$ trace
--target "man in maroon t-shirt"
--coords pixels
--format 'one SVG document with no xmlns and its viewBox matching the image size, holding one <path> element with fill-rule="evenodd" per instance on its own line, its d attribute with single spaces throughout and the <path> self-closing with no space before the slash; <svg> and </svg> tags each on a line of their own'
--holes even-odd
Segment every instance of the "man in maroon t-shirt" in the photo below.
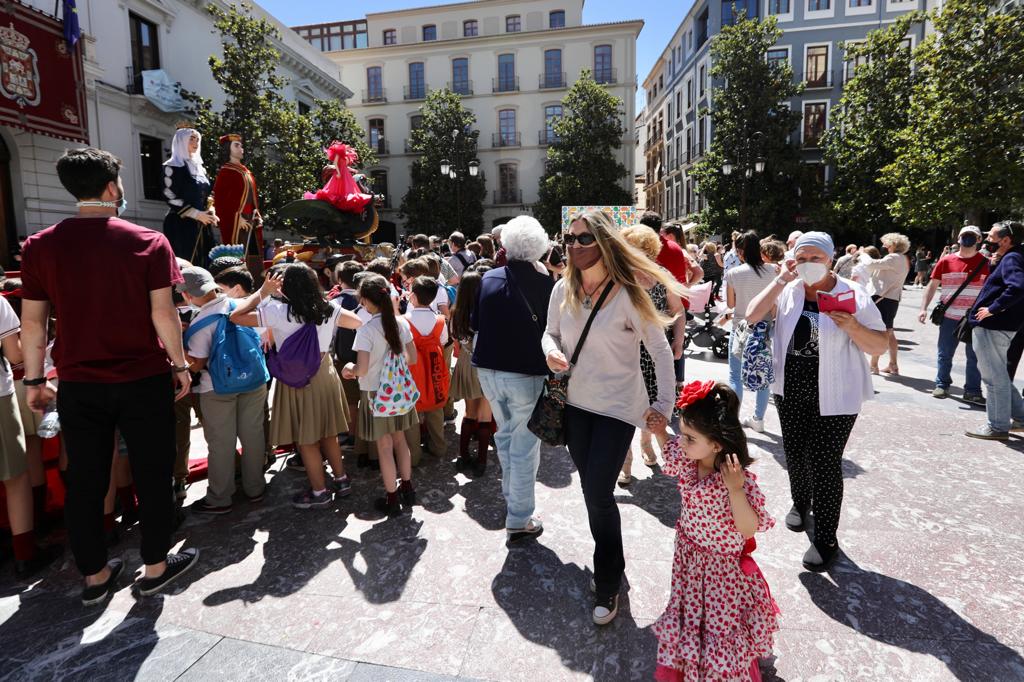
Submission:
<svg viewBox="0 0 1024 682">
<path fill-rule="evenodd" d="M 665 238 L 661 231 L 662 221 L 660 214 L 652 211 L 645 211 L 641 216 L 639 222 L 653 230 L 658 234 L 662 247 L 658 255 L 656 262 L 671 273 L 681 284 L 688 287 L 691 283 L 700 281 L 703 276 L 703 271 L 700 266 L 689 259 L 682 246 L 671 240 Z M 684 375 L 685 357 L 682 351 L 682 339 L 673 339 L 674 368 L 677 384 L 684 381 Z M 684 309 L 688 309 L 688 302 L 684 297 L 682 301 Z"/>
<path fill-rule="evenodd" d="M 22 268 L 25 383 L 31 408 L 40 413 L 56 398 L 68 460 L 65 510 L 70 542 L 78 568 L 86 578 L 81 601 L 86 605 L 101 603 L 113 593 L 124 563 L 119 559 L 107 560 L 103 512 L 117 430 L 127 443 L 140 510 L 141 552 L 146 571 L 132 589 L 139 595 L 153 594 L 190 568 L 199 557 L 196 548 L 169 555 L 175 515 L 171 485 L 175 453 L 173 402 L 189 394 L 190 376 L 182 345 L 181 325 L 170 291 L 182 278 L 169 243 L 162 234 L 116 218 L 124 206 L 119 160 L 108 152 L 91 148 L 67 151 L 56 163 L 61 184 L 77 199 L 78 214 L 30 237 L 25 245 Z M 60 382 L 59 391 L 43 377 L 47 322 L 51 309 L 58 323 L 53 358 Z"/>
</svg>

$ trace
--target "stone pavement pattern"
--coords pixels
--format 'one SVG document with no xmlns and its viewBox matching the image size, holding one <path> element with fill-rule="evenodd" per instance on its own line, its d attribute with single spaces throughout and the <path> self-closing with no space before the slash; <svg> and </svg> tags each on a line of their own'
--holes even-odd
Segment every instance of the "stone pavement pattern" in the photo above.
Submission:
<svg viewBox="0 0 1024 682">
<path fill-rule="evenodd" d="M 355 469 L 354 495 L 326 510 L 302 512 L 288 506 L 289 494 L 305 481 L 303 474 L 273 470 L 266 500 L 258 506 L 240 502 L 229 516 L 187 519 L 177 539 L 202 551 L 200 564 L 167 594 L 136 602 L 125 585 L 105 608 L 83 609 L 77 600 L 81 583 L 69 556 L 32 586 L 16 583 L 9 569 L 0 574 L 0 679 L 104 679 L 559 680 L 650 680 L 656 644 L 649 627 L 667 601 L 678 495 L 673 481 L 636 461 L 631 489 L 619 491 L 629 583 L 616 622 L 600 630 L 590 623 L 589 571 L 592 548 L 577 475 L 565 450 L 544 448 L 536 495 L 546 530 L 540 539 L 508 551 L 503 545 L 503 507 L 496 465 L 477 481 L 456 474 L 450 464 L 429 457 L 415 473 L 421 504 L 412 514 L 387 522 L 368 510 L 381 485 L 375 471 Z M 1024 438 L 1003 444 L 969 440 L 962 431 L 982 423 L 983 411 L 956 400 L 931 399 L 936 328 L 914 319 L 921 293 L 908 289 L 898 320 L 903 377 L 875 377 L 877 399 L 865 407 L 845 456 L 846 496 L 839 538 L 845 555 L 827 575 L 808 573 L 799 564 L 808 540 L 785 529 L 782 520 L 789 507 L 788 484 L 774 407 L 769 410 L 766 433 L 751 440 L 766 451 L 754 467 L 778 525 L 758 539 L 757 559 L 783 612 L 774 658 L 762 663 L 765 680 L 1024 680 L 1024 560 L 1017 549 L 1024 541 L 1024 484 L 1018 474 Z M 726 378 L 725 363 L 695 352 L 687 362 L 688 378 Z M 115 550 L 127 558 L 126 575 L 140 571 L 136 529 Z M 190 488 L 188 503 L 203 496 L 203 483 Z M 963 380 L 962 351 L 953 378 Z"/>
</svg>

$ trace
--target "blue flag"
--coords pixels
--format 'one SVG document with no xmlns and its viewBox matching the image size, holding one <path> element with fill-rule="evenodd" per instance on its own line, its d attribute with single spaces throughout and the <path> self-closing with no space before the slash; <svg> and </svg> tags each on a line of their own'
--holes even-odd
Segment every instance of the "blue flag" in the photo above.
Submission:
<svg viewBox="0 0 1024 682">
<path fill-rule="evenodd" d="M 76 0 L 63 0 L 63 21 L 64 37 L 70 50 L 73 50 L 81 35 L 76 4 Z"/>
</svg>

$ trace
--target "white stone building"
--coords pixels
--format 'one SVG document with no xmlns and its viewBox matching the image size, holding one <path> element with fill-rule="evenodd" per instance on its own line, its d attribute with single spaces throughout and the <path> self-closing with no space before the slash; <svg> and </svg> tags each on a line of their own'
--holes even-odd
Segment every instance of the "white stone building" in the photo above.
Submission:
<svg viewBox="0 0 1024 682">
<path fill-rule="evenodd" d="M 476 115 L 479 134 L 478 159 L 487 184 L 483 227 L 503 223 L 510 217 L 528 210 L 538 199 L 538 181 L 543 173 L 548 143 L 554 138 L 549 121 L 561 113 L 560 101 L 585 68 L 623 102 L 623 145 L 616 155 L 629 172 L 621 179 L 624 189 L 634 190 L 635 46 L 642 20 L 588 25 L 583 23 L 583 0 L 479 0 L 468 2 L 369 14 L 362 19 L 294 28 L 340 66 L 342 80 L 358 92 L 349 105 L 379 154 L 379 165 L 368 169 L 389 199 L 382 219 L 397 222 L 400 203 L 409 187 L 412 156 L 406 149 L 423 100 L 429 91 L 446 87 L 463 96 L 465 106 Z"/>
<path fill-rule="evenodd" d="M 124 161 L 122 176 L 128 203 L 125 219 L 159 229 L 167 209 L 162 196 L 162 162 L 169 156 L 170 140 L 182 113 L 162 110 L 144 94 L 136 74 L 144 70 L 161 70 L 185 89 L 213 99 L 215 108 L 223 103 L 223 94 L 211 75 L 207 58 L 220 50 L 220 36 L 216 33 L 205 1 L 175 0 L 92 0 L 78 3 L 84 62 L 89 144 L 112 152 Z M 30 234 L 74 213 L 73 201 L 56 178 L 55 162 L 64 149 L 82 145 L 11 127 L 0 126 L 0 263 L 11 266 L 7 255 L 19 236 Z M 280 73 L 291 81 L 284 96 L 300 107 L 310 106 L 315 98 L 345 100 L 353 94 L 341 84 L 338 66 L 256 5 L 253 12 L 275 24 L 283 36 L 276 46 L 282 55 Z M 30 0 L 26 3 L 46 13 L 53 12 L 53 0 Z M 212 0 L 223 8 L 228 5 L 221 0 Z M 216 140 L 204 140 L 204 144 L 216 144 Z"/>
</svg>

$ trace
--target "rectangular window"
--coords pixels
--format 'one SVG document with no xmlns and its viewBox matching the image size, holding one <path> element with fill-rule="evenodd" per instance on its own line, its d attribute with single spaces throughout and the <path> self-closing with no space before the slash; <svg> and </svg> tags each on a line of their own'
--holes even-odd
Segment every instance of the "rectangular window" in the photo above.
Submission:
<svg viewBox="0 0 1024 682">
<path fill-rule="evenodd" d="M 503 54 L 498 56 L 498 73 L 497 92 L 508 92 L 516 90 L 515 57 L 513 54 Z"/>
<path fill-rule="evenodd" d="M 699 97 L 704 97 L 706 90 L 706 72 L 707 70 L 706 65 L 702 64 L 699 68 L 698 79 Z"/>
<path fill-rule="evenodd" d="M 464 37 L 474 37 L 478 36 L 478 20 L 466 20 L 463 24 Z"/>
<path fill-rule="evenodd" d="M 563 110 L 561 105 L 550 105 L 545 108 L 545 129 L 544 133 L 545 137 L 544 144 L 553 144 L 557 139 L 554 129 L 554 124 L 556 120 L 562 116 Z"/>
<path fill-rule="evenodd" d="M 410 126 L 411 130 L 416 130 L 422 127 L 423 123 L 423 115 L 413 115 L 410 119 Z"/>
<path fill-rule="evenodd" d="M 132 92 L 141 93 L 142 89 L 142 71 L 160 69 L 160 61 L 157 25 L 134 14 L 129 14 L 131 41 L 133 88 Z"/>
<path fill-rule="evenodd" d="M 516 111 L 512 109 L 507 109 L 499 111 L 499 132 L 500 146 L 514 146 L 516 142 Z"/>
<path fill-rule="evenodd" d="M 142 172 L 144 199 L 161 201 L 165 198 L 163 194 L 164 186 L 164 180 L 162 140 L 140 134 L 140 163 Z"/>
<path fill-rule="evenodd" d="M 745 16 L 749 19 L 757 17 L 757 0 L 722 0 L 722 19 L 723 25 L 732 25 L 739 18 L 740 14 L 745 12 Z"/>
<path fill-rule="evenodd" d="M 369 102 L 384 101 L 384 90 L 382 84 L 382 67 L 376 66 L 367 68 L 367 89 L 365 101 Z"/>
<path fill-rule="evenodd" d="M 766 61 L 770 67 L 779 68 L 788 62 L 788 50 L 783 48 L 774 48 L 768 50 L 766 54 Z"/>
<path fill-rule="evenodd" d="M 544 52 L 544 71 L 542 83 L 542 88 L 559 88 L 565 86 L 562 68 L 562 51 L 559 49 L 551 49 Z"/>
<path fill-rule="evenodd" d="M 561 10 L 553 11 L 549 14 L 549 28 L 553 29 L 565 27 L 565 12 Z"/>
<path fill-rule="evenodd" d="M 452 91 L 461 95 L 468 95 L 472 94 L 470 89 L 468 58 L 457 58 L 452 60 Z"/>
<path fill-rule="evenodd" d="M 422 41 L 433 41 L 437 40 L 437 32 L 436 25 L 424 25 L 422 31 Z"/>
<path fill-rule="evenodd" d="M 803 147 L 815 148 L 819 146 L 820 140 L 826 129 L 827 123 L 827 103 L 822 102 L 818 103 L 805 103 L 803 115 Z"/>
<path fill-rule="evenodd" d="M 386 154 L 384 127 L 384 119 L 377 118 L 369 120 L 368 126 L 369 138 L 369 146 L 378 154 Z"/>
<path fill-rule="evenodd" d="M 688 111 L 692 110 L 693 106 L 694 96 L 694 87 L 692 79 L 687 79 L 686 84 L 686 106 Z"/>
<path fill-rule="evenodd" d="M 393 45 L 397 44 L 397 37 L 396 30 L 392 29 L 388 29 L 383 31 L 383 44 L 387 46 L 388 45 Z"/>
<path fill-rule="evenodd" d="M 499 167 L 499 195 L 497 203 L 506 204 L 518 203 L 518 176 L 516 164 L 501 164 Z"/>
<path fill-rule="evenodd" d="M 506 33 L 521 32 L 521 19 L 520 15 L 511 15 L 506 17 Z"/>
<path fill-rule="evenodd" d="M 786 15 L 790 14 L 791 10 L 790 0 L 769 0 L 768 6 L 770 15 Z"/>
<path fill-rule="evenodd" d="M 390 200 L 388 192 L 388 176 L 387 171 L 381 170 L 371 171 L 370 176 L 372 180 L 372 192 L 375 194 L 383 195 L 384 199 L 384 208 L 390 208 Z"/>
<path fill-rule="evenodd" d="M 686 147 L 685 151 L 687 163 L 691 162 L 693 157 L 693 128 L 689 126 L 686 130 Z"/>
<path fill-rule="evenodd" d="M 426 95 L 426 90 L 424 76 L 424 64 L 420 62 L 409 63 L 408 69 L 409 73 L 408 99 L 423 99 Z"/>
<path fill-rule="evenodd" d="M 809 12 L 817 12 L 828 11 L 831 7 L 831 0 L 808 0 L 808 6 L 807 8 Z"/>
<path fill-rule="evenodd" d="M 698 48 L 704 44 L 707 41 L 708 37 L 709 9 L 706 8 L 697 20 L 696 31 L 696 47 Z"/>
<path fill-rule="evenodd" d="M 850 8 L 870 8 L 872 5 L 872 0 L 848 0 Z"/>
<path fill-rule="evenodd" d="M 828 58 L 829 46 L 808 46 L 806 49 L 805 72 L 805 79 L 808 87 L 826 87 L 830 85 Z"/>
<path fill-rule="evenodd" d="M 681 116 L 682 111 L 681 104 L 681 98 L 682 94 L 681 90 L 676 92 L 675 100 L 676 104 L 676 117 L 678 120 Z"/>
<path fill-rule="evenodd" d="M 869 62 L 869 58 L 865 55 L 855 57 L 847 57 L 844 61 L 844 82 L 848 82 L 855 75 L 857 68 Z M 858 43 L 847 42 L 847 54 L 849 54 L 849 48 L 858 45 Z"/>
<path fill-rule="evenodd" d="M 615 82 L 615 76 L 612 64 L 612 45 L 599 45 L 594 48 L 594 80 L 598 83 L 606 84 Z"/>
</svg>

